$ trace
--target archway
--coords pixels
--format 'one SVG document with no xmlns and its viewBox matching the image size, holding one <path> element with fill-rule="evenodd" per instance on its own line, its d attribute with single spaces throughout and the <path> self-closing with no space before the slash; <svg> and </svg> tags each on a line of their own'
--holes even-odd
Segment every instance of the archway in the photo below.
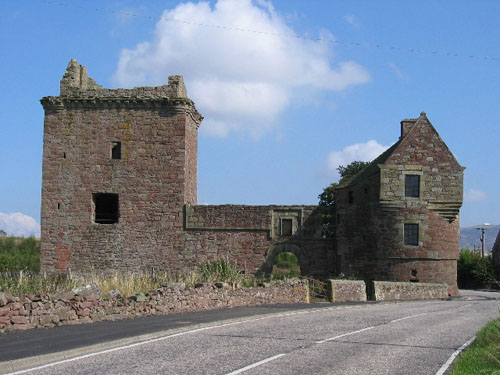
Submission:
<svg viewBox="0 0 500 375">
<path fill-rule="evenodd" d="M 273 265 L 271 275 L 274 280 L 301 276 L 300 264 L 297 256 L 291 252 L 286 251 L 282 251 L 275 256 L 273 261 Z"/>
<path fill-rule="evenodd" d="M 295 244 L 291 243 L 279 243 L 270 247 L 266 255 L 266 259 L 261 268 L 261 273 L 268 276 L 273 274 L 273 270 L 277 268 L 276 265 L 288 265 L 300 274 L 308 274 L 306 257 L 302 248 Z"/>
</svg>

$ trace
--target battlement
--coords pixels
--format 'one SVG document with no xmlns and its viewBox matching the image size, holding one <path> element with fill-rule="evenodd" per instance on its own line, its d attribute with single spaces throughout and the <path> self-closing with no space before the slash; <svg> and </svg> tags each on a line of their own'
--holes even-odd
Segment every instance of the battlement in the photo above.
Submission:
<svg viewBox="0 0 500 375">
<path fill-rule="evenodd" d="M 169 76 L 167 85 L 152 87 L 138 87 L 130 89 L 112 89 L 104 88 L 88 75 L 86 67 L 78 63 L 75 59 L 71 59 L 60 83 L 60 97 L 67 98 L 107 98 L 149 100 L 170 98 L 168 99 L 178 98 L 187 99 L 187 92 L 182 75 Z"/>
</svg>

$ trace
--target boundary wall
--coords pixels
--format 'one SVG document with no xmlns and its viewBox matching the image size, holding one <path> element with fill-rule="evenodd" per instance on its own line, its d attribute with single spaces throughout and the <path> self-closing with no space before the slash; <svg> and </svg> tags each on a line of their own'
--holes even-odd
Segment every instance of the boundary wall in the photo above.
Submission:
<svg viewBox="0 0 500 375">
<path fill-rule="evenodd" d="M 421 283 L 399 282 L 375 281 L 374 280 L 373 285 L 374 301 L 401 300 L 437 299 L 448 299 L 448 285 L 444 283 Z"/>
<path fill-rule="evenodd" d="M 152 315 L 163 315 L 197 311 L 267 304 L 292 303 L 309 303 L 308 282 L 301 280 L 292 280 L 267 282 L 264 287 L 240 288 L 233 289 L 222 283 L 212 284 L 199 284 L 194 288 L 185 288 L 183 284 L 172 284 L 149 292 L 145 295 L 141 293 L 124 299 L 119 292 L 113 291 L 102 297 L 98 288 L 89 286 L 62 293 L 47 295 L 28 296 L 14 297 L 8 294 L 0 292 L 0 333 L 7 331 L 25 330 L 33 328 L 50 327 L 75 324 L 90 323 L 99 321 L 116 320 Z"/>
</svg>

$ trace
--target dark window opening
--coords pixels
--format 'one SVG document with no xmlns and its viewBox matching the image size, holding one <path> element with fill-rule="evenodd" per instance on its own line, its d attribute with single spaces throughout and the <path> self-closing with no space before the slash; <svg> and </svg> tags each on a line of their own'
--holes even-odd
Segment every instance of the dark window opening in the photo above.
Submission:
<svg viewBox="0 0 500 375">
<path fill-rule="evenodd" d="M 412 277 L 416 277 L 417 275 L 417 270 L 416 269 L 412 269 L 411 271 L 411 275 Z"/>
<path fill-rule="evenodd" d="M 66 159 L 66 152 L 63 153 L 63 158 Z"/>
<path fill-rule="evenodd" d="M 57 209 L 59 210 L 61 207 L 61 203 L 57 203 Z"/>
<path fill-rule="evenodd" d="M 418 175 L 405 175 L 405 196 L 408 197 L 419 197 L 420 180 L 420 176 Z"/>
<path fill-rule="evenodd" d="M 365 187 L 364 189 L 364 193 L 367 194 L 368 194 L 369 190 L 368 187 Z"/>
<path fill-rule="evenodd" d="M 354 196 L 353 191 L 349 191 L 348 194 L 348 200 L 349 204 L 352 204 L 354 201 Z"/>
<path fill-rule="evenodd" d="M 404 245 L 418 246 L 419 230 L 419 225 L 417 224 L 404 224 Z"/>
<path fill-rule="evenodd" d="M 119 199 L 118 194 L 110 193 L 93 193 L 93 199 L 95 211 L 95 223 L 104 224 L 110 224 L 117 223 L 119 218 Z"/>
<path fill-rule="evenodd" d="M 280 233 L 281 231 L 281 236 L 292 236 L 292 219 L 281 219 L 281 228 Z"/>
<path fill-rule="evenodd" d="M 121 159 L 121 142 L 112 142 L 112 148 L 111 152 L 112 156 L 112 159 Z"/>
</svg>

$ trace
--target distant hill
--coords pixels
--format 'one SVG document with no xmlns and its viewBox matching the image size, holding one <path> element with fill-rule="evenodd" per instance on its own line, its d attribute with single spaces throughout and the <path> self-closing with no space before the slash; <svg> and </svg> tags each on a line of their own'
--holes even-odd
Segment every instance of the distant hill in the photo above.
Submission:
<svg viewBox="0 0 500 375">
<path fill-rule="evenodd" d="M 482 227 L 486 228 L 485 236 L 486 240 L 485 245 L 486 252 L 490 252 L 493 246 L 500 229 L 500 225 L 493 225 L 485 226 L 481 224 L 481 225 L 472 226 L 468 227 L 460 228 L 460 248 L 466 247 L 470 249 L 481 248 L 480 235 L 481 237 L 481 231 L 476 229 Z"/>
</svg>

